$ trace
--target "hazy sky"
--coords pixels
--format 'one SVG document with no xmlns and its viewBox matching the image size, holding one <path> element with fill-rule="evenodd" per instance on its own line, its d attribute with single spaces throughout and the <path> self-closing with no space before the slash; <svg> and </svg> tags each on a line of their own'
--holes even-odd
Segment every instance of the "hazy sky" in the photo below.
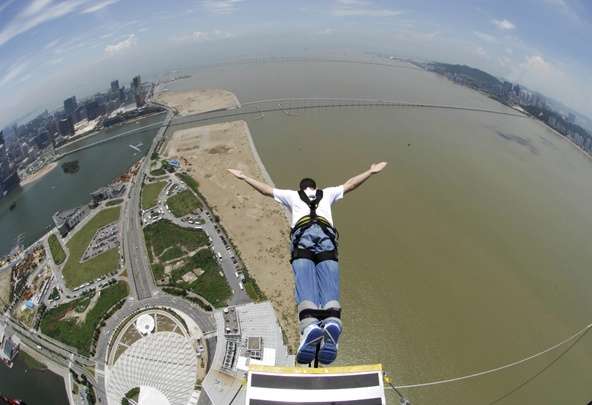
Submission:
<svg viewBox="0 0 592 405">
<path fill-rule="evenodd" d="M 381 51 L 400 56 L 469 64 L 520 83 L 560 100 L 576 110 L 592 116 L 592 0 L 453 1 L 433 0 L 301 0 L 297 1 L 267 0 L 0 0 L 0 127 L 33 110 L 58 107 L 65 96 L 76 94 L 79 98 L 108 87 L 110 79 L 119 79 L 121 84 L 129 85 L 130 77 L 137 72 L 148 78 L 167 69 L 188 67 L 220 60 L 259 56 L 301 55 L 308 52 Z"/>
</svg>

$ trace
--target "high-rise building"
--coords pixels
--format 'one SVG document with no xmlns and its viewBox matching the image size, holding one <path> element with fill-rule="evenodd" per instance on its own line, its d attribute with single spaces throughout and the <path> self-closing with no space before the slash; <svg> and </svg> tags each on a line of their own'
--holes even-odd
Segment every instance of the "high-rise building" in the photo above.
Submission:
<svg viewBox="0 0 592 405">
<path fill-rule="evenodd" d="M 79 105 L 73 115 L 73 123 L 75 123 L 87 118 L 86 110 L 84 106 L 83 105 Z"/>
<path fill-rule="evenodd" d="M 69 136 L 74 134 L 75 132 L 73 123 L 71 118 L 70 117 L 66 117 L 66 118 L 61 119 L 58 124 L 59 131 L 62 136 Z"/>
<path fill-rule="evenodd" d="M 0 132 L 0 182 L 5 178 L 8 173 L 9 169 L 9 161 L 7 152 L 4 137 L 3 132 L 4 131 Z"/>
<path fill-rule="evenodd" d="M 111 91 L 114 93 L 119 92 L 119 84 L 118 80 L 112 80 L 111 83 L 110 88 L 111 86 Z"/>
<path fill-rule="evenodd" d="M 131 90 L 137 107 L 142 107 L 145 103 L 145 96 L 141 83 L 141 78 L 139 74 L 132 79 L 131 86 Z"/>
<path fill-rule="evenodd" d="M 138 75 L 133 78 L 130 86 L 131 86 L 132 91 L 136 91 L 140 89 L 141 87 L 141 79 L 140 75 Z"/>
<path fill-rule="evenodd" d="M 122 104 L 123 103 L 126 101 L 126 94 L 125 87 L 121 87 L 119 90 L 119 100 Z"/>
<path fill-rule="evenodd" d="M 6 195 L 8 192 L 19 184 L 20 180 L 17 173 L 16 168 L 11 167 L 6 145 L 2 131 L 0 131 L 0 198 Z"/>
<path fill-rule="evenodd" d="M 75 95 L 71 97 L 64 100 L 64 111 L 66 116 L 70 116 L 71 117 L 76 110 L 76 109 L 78 105 Z M 73 119 L 74 121 L 74 116 Z"/>
<path fill-rule="evenodd" d="M 51 138 L 48 130 L 43 130 L 38 133 L 38 135 L 33 138 L 33 143 L 40 149 L 44 149 L 49 146 L 51 142 Z"/>
<path fill-rule="evenodd" d="M 93 100 L 85 104 L 86 111 L 88 120 L 93 120 L 100 116 L 100 115 L 104 113 L 105 107 L 97 101 Z"/>
</svg>

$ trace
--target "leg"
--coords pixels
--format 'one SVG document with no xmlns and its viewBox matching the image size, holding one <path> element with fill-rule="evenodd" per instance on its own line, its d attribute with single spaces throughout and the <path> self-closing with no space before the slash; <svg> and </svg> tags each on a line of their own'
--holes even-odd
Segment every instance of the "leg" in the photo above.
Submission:
<svg viewBox="0 0 592 405">
<path fill-rule="evenodd" d="M 338 343 L 342 330 L 342 325 L 340 317 L 339 288 L 339 271 L 338 262 L 333 260 L 327 260 L 317 264 L 316 269 L 319 282 L 319 288 L 321 299 L 320 305 L 322 309 L 339 310 L 339 314 L 325 318 L 323 321 L 323 341 L 319 353 L 319 361 L 324 364 L 329 364 L 336 360 L 338 349 Z"/>
<path fill-rule="evenodd" d="M 339 312 L 323 320 L 323 341 L 319 353 L 319 361 L 324 364 L 329 364 L 336 360 L 338 349 L 338 343 L 342 330 L 342 325 L 340 317 L 341 306 L 339 301 L 340 293 L 339 264 L 337 260 L 325 260 L 317 263 L 316 268 L 319 296 L 319 306 L 321 309 L 334 310 L 338 310 Z M 336 250 L 334 234 L 332 238 L 324 233 L 317 243 L 320 252 Z"/>
<path fill-rule="evenodd" d="M 326 260 L 316 264 L 316 271 L 318 286 L 319 301 L 318 304 L 321 309 L 341 309 L 339 300 L 340 292 L 339 265 L 337 261 L 331 260 Z M 336 317 L 326 318 L 325 322 L 330 321 L 337 322 L 341 327 L 341 320 Z"/>
<path fill-rule="evenodd" d="M 299 313 L 306 309 L 318 309 L 318 288 L 315 269 L 315 265 L 313 261 L 308 259 L 297 259 L 292 262 L 292 268 L 294 273 L 296 290 L 296 300 Z M 317 318 L 305 318 L 300 321 L 300 329 L 301 333 L 310 324 L 318 322 Z"/>
<path fill-rule="evenodd" d="M 313 317 L 301 317 L 306 309 L 318 309 L 317 301 L 318 295 L 315 271 L 315 265 L 313 261 L 309 259 L 297 259 L 292 261 L 292 267 L 295 275 L 296 293 L 300 322 L 301 340 L 297 352 L 296 359 L 299 364 L 309 364 L 314 360 L 317 346 L 319 342 L 323 339 L 323 330 L 319 325 L 318 319 Z"/>
<path fill-rule="evenodd" d="M 339 263 L 335 260 L 325 260 L 318 263 L 315 268 L 317 277 L 318 298 L 317 303 L 320 309 L 341 309 L 339 301 L 340 291 Z M 329 237 L 322 228 L 318 227 L 317 232 L 318 239 L 316 241 L 316 246 L 317 252 L 324 252 L 336 250 L 337 247 L 334 243 L 335 235 Z M 341 320 L 336 317 L 327 319 L 338 323 L 341 327 Z M 326 232 L 331 232 L 328 228 Z"/>
</svg>

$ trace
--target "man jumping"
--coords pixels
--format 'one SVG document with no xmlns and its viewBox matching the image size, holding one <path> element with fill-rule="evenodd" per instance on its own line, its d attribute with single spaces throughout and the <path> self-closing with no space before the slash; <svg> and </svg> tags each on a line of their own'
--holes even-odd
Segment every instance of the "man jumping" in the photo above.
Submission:
<svg viewBox="0 0 592 405">
<path fill-rule="evenodd" d="M 291 263 L 295 278 L 296 294 L 300 324 L 301 339 L 296 358 L 298 363 L 309 364 L 315 359 L 317 343 L 321 343 L 318 358 L 321 364 L 330 364 L 336 359 L 339 339 L 342 332 L 341 311 L 339 300 L 339 270 L 337 250 L 338 233 L 333 224 L 331 205 L 342 198 L 344 194 L 354 190 L 371 176 L 382 171 L 387 162 L 372 164 L 368 170 L 348 180 L 341 186 L 318 189 L 313 179 L 305 178 L 300 181 L 299 191 L 277 189 L 249 177 L 239 170 L 227 169 L 231 174 L 244 181 L 265 196 L 270 196 L 290 210 L 291 214 Z"/>
</svg>

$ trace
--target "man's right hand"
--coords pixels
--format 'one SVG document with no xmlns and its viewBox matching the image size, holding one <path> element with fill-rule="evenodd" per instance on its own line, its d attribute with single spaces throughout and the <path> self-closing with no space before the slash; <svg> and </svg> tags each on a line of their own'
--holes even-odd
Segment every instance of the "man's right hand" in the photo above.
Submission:
<svg viewBox="0 0 592 405">
<path fill-rule="evenodd" d="M 244 179 L 245 177 L 241 170 L 235 169 L 227 169 L 227 171 L 231 173 L 233 175 L 239 179 Z"/>
<path fill-rule="evenodd" d="M 369 169 L 372 174 L 375 174 L 379 173 L 386 167 L 387 163 L 388 162 L 380 162 L 378 163 L 373 163 L 370 167 L 370 169 Z"/>
</svg>

